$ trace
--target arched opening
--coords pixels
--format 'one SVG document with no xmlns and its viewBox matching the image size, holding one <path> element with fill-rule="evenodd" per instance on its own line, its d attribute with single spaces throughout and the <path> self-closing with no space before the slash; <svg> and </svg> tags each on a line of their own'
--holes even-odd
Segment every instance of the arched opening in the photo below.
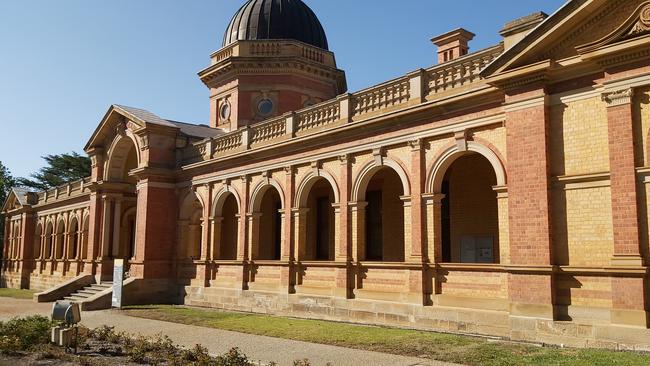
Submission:
<svg viewBox="0 0 650 366">
<path fill-rule="evenodd" d="M 405 257 L 404 204 L 401 198 L 404 194 L 403 182 L 395 170 L 389 167 L 382 167 L 374 172 L 365 190 L 365 199 L 367 203 L 365 211 L 365 261 L 395 262 L 403 262 Z"/>
<path fill-rule="evenodd" d="M 272 186 L 268 186 L 261 199 L 260 206 L 259 229 L 259 240 L 256 254 L 253 259 L 262 260 L 281 260 L 282 229 L 282 216 L 280 211 L 282 208 L 282 202 L 280 194 L 276 188 Z"/>
<path fill-rule="evenodd" d="M 119 253 L 121 258 L 128 259 L 132 259 L 135 255 L 135 246 L 136 224 L 136 208 L 132 207 L 124 212 L 121 225 L 121 240 Z"/>
<path fill-rule="evenodd" d="M 195 193 L 191 191 L 182 206 L 179 224 L 180 228 L 180 239 L 181 245 L 179 248 L 179 258 L 193 260 L 201 258 L 202 246 L 203 209 L 201 203 Z"/>
<path fill-rule="evenodd" d="M 18 223 L 15 223 L 13 233 L 14 231 L 13 238 L 13 251 L 12 258 L 15 259 L 19 259 L 20 245 L 21 238 L 20 233 L 20 223 L 16 222 Z"/>
<path fill-rule="evenodd" d="M 489 160 L 480 154 L 472 152 L 458 157 L 446 170 L 441 187 L 441 193 L 445 195 L 442 201 L 441 216 L 442 261 L 449 263 L 499 263 L 498 216 L 498 206 L 496 194 L 493 188 L 497 183 L 497 178 L 493 167 Z"/>
<path fill-rule="evenodd" d="M 219 249 L 218 258 L 222 260 L 235 260 L 237 257 L 238 231 L 238 214 L 239 210 L 236 198 L 233 193 L 227 193 L 221 212 L 221 230 L 219 240 Z"/>
<path fill-rule="evenodd" d="M 122 136 L 113 143 L 109 151 L 109 156 L 105 176 L 106 181 L 135 184 L 137 183 L 137 179 L 129 174 L 130 171 L 138 167 L 138 156 L 136 147 L 134 141 L 130 138 L 126 136 Z"/>
<path fill-rule="evenodd" d="M 53 259 L 53 226 L 51 222 L 48 222 L 46 226 L 45 236 L 44 241 L 43 258 L 46 259 Z"/>
<path fill-rule="evenodd" d="M 68 253 L 66 253 L 66 258 L 71 259 L 78 259 L 79 241 L 79 227 L 77 218 L 73 218 L 71 224 L 70 223 L 69 236 Z"/>
<path fill-rule="evenodd" d="M 81 255 L 80 256 L 81 259 L 87 259 L 88 247 L 89 224 L 89 222 L 90 218 L 88 214 L 83 220 L 82 239 Z"/>
<path fill-rule="evenodd" d="M 65 225 L 63 220 L 60 220 L 57 225 L 55 237 L 55 259 L 63 259 L 64 255 L 65 235 Z"/>
<path fill-rule="evenodd" d="M 105 214 L 110 215 L 110 224 L 103 230 L 109 230 L 108 236 L 112 238 L 107 244 L 107 248 L 101 249 L 105 253 L 109 253 L 114 258 L 129 260 L 134 257 L 136 244 L 135 235 L 135 215 L 131 213 L 136 212 L 137 198 L 136 186 L 139 179 L 130 172 L 139 167 L 139 150 L 128 130 L 123 135 L 119 135 L 108 150 L 108 158 L 104 175 L 105 180 L 114 183 L 121 183 L 121 190 L 114 195 L 105 199 Z"/>
<path fill-rule="evenodd" d="M 304 213 L 306 220 L 306 235 L 300 239 L 306 241 L 300 244 L 305 245 L 304 252 L 304 256 L 300 260 L 315 260 L 330 261 L 334 260 L 335 232 L 335 213 L 333 205 L 335 200 L 333 188 L 329 182 L 324 178 L 318 178 L 309 191 L 305 204 L 306 212 Z"/>
<path fill-rule="evenodd" d="M 38 223 L 36 227 L 34 238 L 33 247 L 33 259 L 37 259 L 41 258 L 41 250 L 42 234 L 43 232 L 41 223 Z"/>
</svg>

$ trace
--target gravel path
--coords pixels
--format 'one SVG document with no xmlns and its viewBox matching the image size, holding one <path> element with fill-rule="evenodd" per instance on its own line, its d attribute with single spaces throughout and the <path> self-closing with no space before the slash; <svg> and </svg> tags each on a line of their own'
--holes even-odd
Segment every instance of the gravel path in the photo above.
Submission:
<svg viewBox="0 0 650 366">
<path fill-rule="evenodd" d="M 30 300 L 8 298 L 0 297 L 0 321 L 5 321 L 15 317 L 22 317 L 32 315 L 40 315 L 49 316 L 51 315 L 52 303 L 37 303 Z"/>
<path fill-rule="evenodd" d="M 130 317 L 114 311 L 83 312 L 82 323 L 89 328 L 95 328 L 104 325 L 114 326 L 116 330 L 148 336 L 166 334 L 177 344 L 188 347 L 199 344 L 207 347 L 212 354 L 221 354 L 236 346 L 252 359 L 266 363 L 274 360 L 281 366 L 292 365 L 294 360 L 308 358 L 313 366 L 324 366 L 329 362 L 334 366 L 454 366 L 452 364 L 416 358 L 309 343 L 240 333 L 208 328 Z M 28 300 L 0 298 L 0 320 L 33 314 L 49 315 L 51 304 L 36 304 Z"/>
</svg>

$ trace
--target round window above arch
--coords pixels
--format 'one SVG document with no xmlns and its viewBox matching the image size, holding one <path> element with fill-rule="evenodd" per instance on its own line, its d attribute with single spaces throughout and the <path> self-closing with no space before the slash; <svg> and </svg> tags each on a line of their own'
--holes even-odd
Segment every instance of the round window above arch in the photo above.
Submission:
<svg viewBox="0 0 650 366">
<path fill-rule="evenodd" d="M 231 113 L 231 107 L 230 102 L 226 100 L 221 104 L 219 114 L 222 121 L 226 121 L 230 119 Z"/>
<path fill-rule="evenodd" d="M 269 98 L 263 98 L 258 101 L 257 106 L 257 112 L 258 112 L 260 116 L 266 117 L 272 114 L 274 110 L 274 105 L 273 101 Z"/>
</svg>

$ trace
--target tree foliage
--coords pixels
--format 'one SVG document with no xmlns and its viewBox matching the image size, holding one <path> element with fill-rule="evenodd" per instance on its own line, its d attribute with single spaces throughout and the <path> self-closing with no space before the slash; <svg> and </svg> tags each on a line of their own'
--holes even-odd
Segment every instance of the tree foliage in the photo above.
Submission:
<svg viewBox="0 0 650 366">
<path fill-rule="evenodd" d="M 91 173 L 91 163 L 90 158 L 79 154 L 75 152 L 56 155 L 48 155 L 42 158 L 47 162 L 47 166 L 43 167 L 37 172 L 31 175 L 31 179 L 25 178 L 17 178 L 18 185 L 39 190 L 45 190 L 66 184 L 70 182 L 88 177 Z"/>
<path fill-rule="evenodd" d="M 0 207 L 4 204 L 10 192 L 11 188 L 15 186 L 15 180 L 12 176 L 8 168 L 6 167 L 0 161 Z M 0 213 L 0 257 L 3 252 L 4 228 L 4 218 L 2 217 L 2 213 Z"/>
</svg>

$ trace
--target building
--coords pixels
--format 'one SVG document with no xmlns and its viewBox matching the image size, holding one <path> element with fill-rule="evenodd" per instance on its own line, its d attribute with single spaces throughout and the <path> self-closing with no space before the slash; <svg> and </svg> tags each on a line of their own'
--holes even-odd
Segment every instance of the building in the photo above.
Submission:
<svg viewBox="0 0 650 366">
<path fill-rule="evenodd" d="M 127 259 L 129 277 L 123 289 L 126 303 L 174 302 L 225 309 L 484 334 L 567 345 L 650 349 L 649 212 L 650 166 L 650 2 L 638 0 L 571 0 L 550 17 L 540 13 L 511 22 L 502 30 L 503 42 L 487 49 L 469 53 L 472 33 L 460 28 L 433 39 L 439 50 L 439 64 L 355 93 L 346 93 L 345 73 L 338 69 L 317 16 L 300 0 L 249 1 L 237 12 L 226 32 L 223 47 L 211 55 L 211 65 L 198 74 L 210 91 L 210 127 L 165 120 L 146 110 L 112 105 L 85 147 L 92 160 L 92 177 L 44 192 L 13 191 L 3 208 L 6 224 L 2 286 L 40 289 L 39 301 L 62 297 L 96 282 L 111 282 L 114 258 Z M 83 300 L 86 309 L 107 306 L 109 288 Z"/>
</svg>

